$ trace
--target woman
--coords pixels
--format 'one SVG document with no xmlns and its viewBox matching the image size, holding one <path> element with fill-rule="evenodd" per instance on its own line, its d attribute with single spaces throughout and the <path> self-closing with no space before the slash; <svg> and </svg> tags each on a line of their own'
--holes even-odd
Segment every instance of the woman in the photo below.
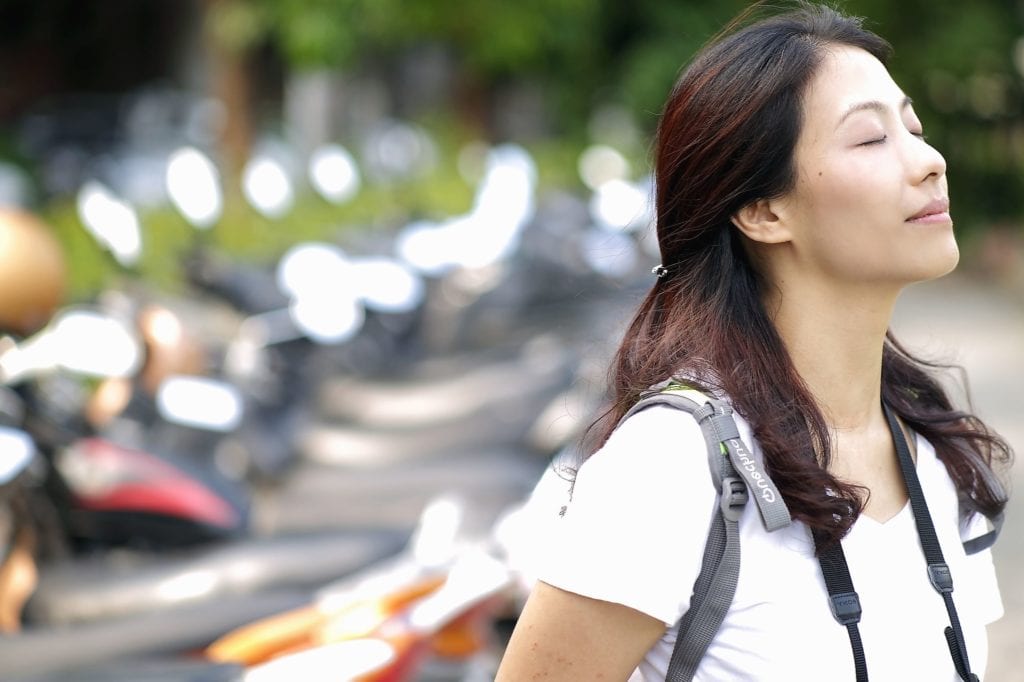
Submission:
<svg viewBox="0 0 1024 682">
<path fill-rule="evenodd" d="M 849 634 L 832 616 L 812 533 L 824 548 L 840 542 L 864 610 L 859 627 L 871 680 L 959 680 L 942 630 L 951 621 L 928 577 L 883 401 L 899 416 L 915 451 L 916 470 L 956 587 L 955 600 L 973 673 L 982 676 L 987 655 L 985 625 L 1001 616 L 1002 607 L 989 552 L 966 556 L 960 541 L 980 532 L 1006 502 L 992 468 L 1010 462 L 1010 448 L 975 417 L 954 409 L 928 364 L 911 357 L 887 331 L 895 300 L 905 285 L 946 275 L 959 261 L 949 211 L 945 160 L 926 141 L 911 101 L 886 72 L 887 43 L 854 20 L 822 6 L 800 5 L 797 10 L 747 26 L 708 46 L 683 73 L 664 108 L 656 145 L 657 229 L 663 267 L 625 335 L 612 370 L 613 407 L 594 430 L 599 448 L 580 468 L 552 549 L 503 659 L 497 681 L 612 680 L 664 680 L 679 618 L 687 611 L 716 501 L 700 429 L 690 415 L 660 405 L 615 424 L 644 393 L 670 376 L 732 403 L 742 437 L 782 492 L 795 523 L 767 534 L 750 503 L 739 520 L 743 555 L 735 597 L 696 673 L 695 680 L 853 680 L 855 667 Z"/>
</svg>

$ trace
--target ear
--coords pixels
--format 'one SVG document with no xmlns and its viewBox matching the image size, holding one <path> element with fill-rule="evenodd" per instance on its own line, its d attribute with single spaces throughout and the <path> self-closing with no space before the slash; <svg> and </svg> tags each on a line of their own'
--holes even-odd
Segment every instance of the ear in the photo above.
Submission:
<svg viewBox="0 0 1024 682">
<path fill-rule="evenodd" d="M 780 207 L 775 200 L 761 199 L 744 206 L 731 217 L 732 222 L 746 236 L 754 242 L 769 244 L 774 244 L 786 242 L 792 240 L 792 235 L 786 222 L 781 215 Z"/>
</svg>

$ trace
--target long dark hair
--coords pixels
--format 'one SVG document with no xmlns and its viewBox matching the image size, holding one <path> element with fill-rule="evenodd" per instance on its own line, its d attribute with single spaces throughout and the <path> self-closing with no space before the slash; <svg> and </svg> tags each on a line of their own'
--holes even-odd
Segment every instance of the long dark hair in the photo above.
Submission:
<svg viewBox="0 0 1024 682">
<path fill-rule="evenodd" d="M 891 50 L 887 42 L 863 27 L 861 21 L 820 5 L 800 3 L 796 9 L 731 31 L 705 48 L 682 74 L 663 109 L 656 144 L 656 199 L 657 233 L 663 263 L 668 268 L 639 307 L 616 354 L 611 372 L 611 409 L 591 427 L 589 451 L 603 443 L 630 406 L 652 386 L 671 376 L 683 376 L 689 385 L 729 396 L 737 412 L 748 420 L 763 451 L 768 472 L 782 492 L 793 515 L 834 542 L 845 535 L 863 509 L 865 489 L 838 480 L 827 472 L 831 450 L 828 424 L 797 372 L 763 304 L 766 283 L 752 264 L 729 217 L 752 201 L 785 195 L 795 184 L 794 149 L 801 127 L 801 97 L 829 45 L 857 46 L 885 63 Z M 882 397 L 905 422 L 932 443 L 959 490 L 965 508 L 992 516 L 1005 506 L 1005 494 L 993 472 L 995 464 L 1008 464 L 1013 455 L 1007 444 L 970 413 L 956 410 L 934 373 L 942 367 L 913 357 L 889 332 L 883 350 Z M 838 495 L 823 494 L 828 487 Z"/>
</svg>

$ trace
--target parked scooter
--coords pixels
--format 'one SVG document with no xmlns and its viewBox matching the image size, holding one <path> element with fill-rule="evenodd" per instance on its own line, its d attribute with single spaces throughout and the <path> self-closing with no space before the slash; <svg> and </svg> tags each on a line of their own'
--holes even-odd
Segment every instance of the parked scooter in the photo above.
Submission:
<svg viewBox="0 0 1024 682">
<path fill-rule="evenodd" d="M 145 613 L 130 611 L 119 617 L 66 625 L 60 628 L 30 629 L 16 637 L 0 639 L 0 671 L 6 679 L 82 679 L 101 669 L 107 680 L 138 679 L 140 660 L 147 660 L 150 674 L 163 674 L 159 657 L 179 659 L 184 653 L 202 647 L 229 630 L 269 615 L 309 604 L 312 589 L 359 569 L 363 578 L 352 582 L 381 584 L 400 571 L 409 574 L 410 561 L 383 560 L 381 532 L 347 532 L 252 540 L 225 545 L 220 550 L 193 555 L 190 565 L 183 565 L 184 557 L 166 557 L 159 564 L 119 566 L 108 561 L 105 565 L 111 576 L 101 578 L 85 564 L 75 565 L 75 579 L 92 584 L 96 590 L 91 596 L 95 606 L 109 600 L 124 606 L 155 591 L 165 594 L 165 608 Z M 457 519 L 450 502 L 427 508 L 413 542 L 418 560 L 432 566 L 435 573 L 450 558 Z M 242 679 L 238 677 L 203 677 L 209 671 L 219 675 L 235 670 L 231 665 L 212 665 L 207 669 L 194 668 L 182 673 L 179 662 L 168 665 L 181 677 L 160 677 L 155 679 Z M 389 557 L 399 548 L 394 532 Z M 433 579 L 433 589 L 444 580 Z"/>
<path fill-rule="evenodd" d="M 23 430 L 16 431 L 40 454 L 30 472 L 31 486 L 23 475 L 4 505 L 9 508 L 10 542 L 2 573 L 9 591 L 4 600 L 6 630 L 15 631 L 25 622 L 30 626 L 23 637 L 34 638 L 45 624 L 108 616 L 125 608 L 123 601 L 92 602 L 92 611 L 81 609 L 83 595 L 101 593 L 98 587 L 127 567 L 138 567 L 137 577 L 146 576 L 141 565 L 155 565 L 169 550 L 239 537 L 248 531 L 249 502 L 243 493 L 210 471 L 171 456 L 133 448 L 93 435 L 83 416 L 83 404 L 88 395 L 81 382 L 89 378 L 122 378 L 136 373 L 140 358 L 139 345 L 128 329 L 113 319 L 85 309 L 68 309 L 57 315 L 47 327 L 20 342 L 5 336 L 0 353 L 0 373 L 3 419 Z M 140 610 L 185 599 L 190 591 L 170 590 L 150 572 L 151 582 L 139 587 L 131 608 Z M 122 589 L 131 583 L 122 572 Z"/>
<path fill-rule="evenodd" d="M 491 619 L 504 602 L 503 590 L 508 586 L 509 574 L 500 562 L 481 554 L 468 554 L 458 561 L 438 586 L 389 615 L 358 637 L 335 635 L 333 642 L 293 651 L 248 669 L 239 664 L 180 658 L 137 658 L 95 665 L 79 663 L 76 667 L 57 670 L 37 664 L 34 670 L 16 662 L 5 679 L 33 682 L 57 682 L 84 681 L 124 682 L 142 680 L 161 682 L 281 682 L 293 680 L 347 680 L 363 682 L 414 682 L 421 679 L 424 667 L 435 657 L 466 660 L 485 648 L 490 637 Z M 24 651 L 8 650 L 6 641 L 0 639 L 0 652 L 24 658 Z M 20 641 L 31 657 L 39 650 L 38 643 Z M 52 640 L 48 644 L 73 644 L 66 636 L 63 642 Z M 109 642 L 109 632 L 107 638 L 88 638 L 98 642 Z"/>
<path fill-rule="evenodd" d="M 396 551 L 400 541 L 394 532 L 370 530 L 222 543 L 248 532 L 249 499 L 223 479 L 191 462 L 130 448 L 99 437 L 83 437 L 81 420 L 74 422 L 76 404 L 51 400 L 45 384 L 28 383 L 32 377 L 61 378 L 54 368 L 107 378 L 133 375 L 138 358 L 126 329 L 108 318 L 80 310 L 61 313 L 49 327 L 20 343 L 11 342 L 0 356 L 0 370 L 7 382 L 29 388 L 30 409 L 22 410 L 34 439 L 47 456 L 47 507 L 60 516 L 59 536 L 82 558 L 48 561 L 42 568 L 38 587 L 25 612 L 37 631 L 27 634 L 26 648 L 33 639 L 47 640 L 39 626 L 94 622 L 93 632 L 104 630 L 100 620 L 136 616 L 161 608 L 180 609 L 177 618 L 165 613 L 169 622 L 192 622 L 191 631 L 176 637 L 211 637 L 241 621 L 212 619 L 197 604 L 262 590 L 307 588 Z M 201 378 L 177 376 L 163 381 L 155 401 L 164 419 L 203 428 L 231 427 L 238 422 L 240 403 L 225 386 Z M 140 633 L 113 638 L 120 646 L 155 647 L 174 646 L 175 636 L 157 628 L 140 642 Z M 249 619 L 263 612 L 236 606 L 234 618 Z M 217 547 L 175 552 L 169 550 L 215 541 L 221 541 Z M 207 604 L 206 609 L 219 608 L 222 616 L 233 613 L 230 606 Z M 129 548 L 133 552 L 110 553 L 114 547 Z"/>
<path fill-rule="evenodd" d="M 61 517 L 72 549 L 123 545 L 152 548 L 191 544 L 238 535 L 247 527 L 248 503 L 244 494 L 213 473 L 183 459 L 127 446 L 94 436 L 82 413 L 88 395 L 80 382 L 84 377 L 115 378 L 133 376 L 141 362 L 141 348 L 131 332 L 115 320 L 81 308 L 62 311 L 45 329 L 19 343 L 12 340 L 0 354 L 0 377 L 5 385 L 17 387 L 24 404 L 24 427 L 48 461 L 47 491 Z"/>
<path fill-rule="evenodd" d="M 78 676 L 89 674 L 85 666 L 127 655 L 140 655 L 155 652 L 175 653 L 187 648 L 203 645 L 196 640 L 208 639 L 232 627 L 226 621 L 249 622 L 264 614 L 249 613 L 244 620 L 238 621 L 241 606 L 266 608 L 265 613 L 277 613 L 287 606 L 308 603 L 309 578 L 313 573 L 330 565 L 326 554 L 315 554 L 298 538 L 293 544 L 284 538 L 273 538 L 262 545 L 264 552 L 253 551 L 258 546 L 250 541 L 224 546 L 187 557 L 164 555 L 169 561 L 158 563 L 132 560 L 121 573 L 111 570 L 113 557 L 105 557 L 95 563 L 91 573 L 83 563 L 68 564 L 64 585 L 77 587 L 79 593 L 92 592 L 101 604 L 121 604 L 120 619 L 98 620 L 97 612 L 86 607 L 65 622 L 78 621 L 78 625 L 64 632 L 38 630 L 12 644 L 15 648 L 0 652 L 0 661 L 16 661 L 22 666 L 18 674 L 54 670 L 71 660 Z M 460 367 L 459 372 L 436 372 L 438 365 L 432 365 L 433 372 L 417 372 L 415 382 L 394 382 L 390 385 L 365 381 L 348 385 L 350 403 L 368 415 L 382 405 L 394 404 L 395 399 L 408 399 L 407 404 L 430 395 L 432 389 L 449 387 L 449 397 L 458 386 L 475 388 L 465 399 L 465 409 L 441 424 L 448 429 L 459 418 L 479 434 L 480 443 L 493 441 L 495 436 L 493 424 L 500 424 L 500 431 L 521 430 L 530 409 L 536 409 L 571 378 L 572 354 L 559 352 L 560 344 L 550 335 L 538 335 L 535 329 L 507 340 L 507 347 L 514 348 L 519 337 L 527 341 L 510 357 L 502 358 L 500 371 L 489 371 L 496 368 L 478 367 L 479 371 L 466 371 L 460 360 L 450 359 L 451 367 Z M 228 342 L 222 355 L 223 378 L 235 376 L 227 372 L 250 362 L 250 367 L 260 366 L 268 356 L 264 351 L 269 347 L 286 348 L 288 334 L 299 334 L 291 338 L 304 345 L 315 335 L 328 336 L 339 334 L 338 320 L 320 327 L 308 306 L 295 305 L 294 296 L 289 305 L 257 312 L 251 318 L 257 321 L 246 325 L 247 333 L 238 335 L 245 343 Z M 437 628 L 442 628 L 454 611 L 445 607 L 445 602 L 428 602 L 427 613 L 434 609 L 438 618 L 431 626 L 421 611 L 415 624 L 408 619 L 409 611 L 380 623 L 392 623 L 382 629 L 365 629 L 359 633 L 362 638 L 387 639 L 386 631 L 396 627 L 402 632 L 401 621 L 408 625 L 403 631 L 413 633 L 411 641 L 417 641 L 420 652 L 424 641 L 434 639 Z M 402 412 L 406 421 L 389 436 L 403 430 L 407 449 L 419 442 L 426 429 L 426 414 L 438 409 L 437 399 L 418 402 L 420 407 Z M 523 402 L 530 402 L 529 409 L 510 409 L 514 369 L 520 361 L 526 363 L 528 378 L 543 388 L 534 394 L 524 389 L 515 395 L 515 405 L 521 408 Z M 488 279 L 482 275 L 511 271 L 502 264 L 495 268 L 485 264 L 465 278 L 471 292 L 494 291 L 494 285 L 502 279 Z M 281 580 L 277 562 L 282 556 L 294 559 L 309 571 L 303 580 Z M 363 300 L 363 326 L 357 335 L 334 347 L 342 358 L 358 345 L 355 340 L 374 337 L 366 332 L 371 316 L 365 315 L 370 306 Z M 154 593 L 180 599 L 158 615 L 141 613 L 137 605 L 152 601 Z M 439 279 L 429 287 L 438 298 L 426 297 L 413 314 L 451 296 L 454 290 Z M 510 314 L 499 330 L 518 330 L 520 317 L 530 305 L 506 307 Z M 305 380 L 318 383 L 325 367 L 314 362 L 297 362 L 296 367 L 316 367 L 313 377 L 306 375 Z M 369 424 L 365 436 L 375 435 L 369 431 L 380 431 L 383 411 L 364 419 Z M 67 605 L 75 602 L 67 593 L 54 590 L 51 605 Z M 475 331 L 486 327 L 476 320 L 465 326 L 474 332 L 463 335 L 463 339 L 478 339 Z M 126 600 L 117 599 L 119 590 L 123 591 L 138 577 L 139 590 L 129 590 Z M 383 366 L 396 366 L 394 355 L 386 349 L 379 356 L 384 359 Z M 328 296 L 334 289 L 319 283 L 320 301 L 331 302 Z M 361 421 L 357 411 L 348 410 L 348 418 L 357 426 Z M 53 651 L 65 652 L 67 659 L 60 661 L 52 660 Z M 309 334 L 302 332 L 296 323 L 311 322 Z M 357 368 L 371 376 L 370 363 L 357 364 Z M 406 367 L 396 373 L 399 377 L 408 379 L 412 374 Z M 226 673 L 238 673 L 232 666 L 222 666 L 216 670 Z M 103 679 L 118 679 L 108 665 Z M 492 287 L 473 287 L 473 278 Z M 225 432 L 218 442 L 229 442 L 231 433 Z M 325 647 L 340 643 L 335 640 L 323 639 Z M 328 578 L 320 578 L 321 582 L 346 572 L 339 569 Z M 461 350 L 460 342 L 449 346 L 445 350 Z M 485 590 L 479 599 L 487 601 L 492 595 Z M 238 390 L 245 388 L 240 382 L 228 381 Z M 255 580 L 243 580 L 255 574 L 261 576 Z M 387 447 L 389 455 L 393 457 L 395 448 Z M 299 571 L 299 564 L 292 564 L 292 571 Z M 326 649 L 318 649 L 321 654 L 330 655 Z M 253 414 L 253 410 L 243 410 L 244 415 Z M 45 583 L 52 572 L 42 576 Z M 333 368 L 344 366 L 339 363 L 329 365 Z M 427 599 L 430 595 L 425 592 L 421 596 Z M 440 346 L 431 346 L 436 353 Z M 345 452 L 335 452 L 343 458 Z M 417 630 L 416 623 L 425 627 Z M 463 379 L 471 380 L 465 386 Z M 139 641 L 148 636 L 148 642 Z M 301 656 L 295 651 L 291 655 Z"/>
<path fill-rule="evenodd" d="M 294 459 L 288 444 L 293 441 L 302 398 L 286 380 L 281 366 L 268 357 L 255 325 L 237 320 L 238 334 L 210 334 L 200 340 L 194 332 L 205 327 L 202 321 L 185 323 L 169 302 L 155 302 L 132 286 L 132 292 L 110 291 L 101 296 L 114 314 L 134 326 L 145 346 L 145 359 L 137 375 L 106 382 L 95 395 L 89 410 L 90 421 L 117 441 L 141 448 L 168 452 L 233 481 L 277 481 L 286 473 Z M 89 181 L 79 190 L 78 211 L 81 223 L 100 245 L 111 253 L 118 267 L 131 269 L 141 253 L 143 238 L 133 207 L 97 181 Z M 219 203 L 216 184 L 215 169 L 197 150 L 183 150 L 172 155 L 168 167 L 168 190 L 178 205 L 184 200 L 184 213 L 193 223 L 216 219 L 209 202 Z M 207 377 L 207 399 L 219 390 L 219 405 L 228 391 L 243 402 L 239 420 L 229 426 L 167 417 L 161 398 L 164 394 L 179 395 L 183 382 L 162 390 L 161 382 L 178 374 Z M 237 293 L 255 299 L 259 296 L 258 282 L 246 282 Z M 201 391 L 195 380 L 185 391 Z M 189 190 L 182 196 L 181 183 Z M 183 302 L 181 307 L 198 308 Z"/>
<path fill-rule="evenodd" d="M 222 637 L 205 650 L 210 660 L 247 665 L 246 680 L 327 679 L 324 675 L 333 674 L 343 679 L 382 680 L 412 680 L 425 659 L 435 656 L 464 662 L 486 651 L 492 639 L 491 621 L 505 600 L 504 591 L 512 579 L 507 567 L 478 543 L 468 543 L 457 536 L 462 510 L 451 500 L 441 498 L 425 509 L 422 524 L 406 554 L 368 572 L 323 587 L 309 605 L 255 622 Z"/>
<path fill-rule="evenodd" d="M 327 642 L 307 649 L 285 654 L 248 670 L 243 679 L 247 682 L 275 682 L 295 679 L 320 680 L 348 679 L 363 682 L 414 682 L 426 660 L 433 656 L 465 659 L 485 648 L 489 637 L 490 622 L 503 600 L 502 591 L 509 585 L 509 573 L 501 563 L 485 554 L 472 552 L 461 556 L 451 568 L 441 585 L 385 618 L 363 635 L 354 637 L 343 630 L 327 634 Z"/>
<path fill-rule="evenodd" d="M 10 555 L 21 576 L 36 572 L 39 564 L 113 547 L 164 548 L 234 536 L 247 528 L 247 500 L 201 470 L 145 450 L 133 449 L 97 437 L 85 416 L 93 382 L 127 377 L 136 372 L 142 361 L 141 347 L 131 331 L 114 319 L 80 307 L 54 314 L 63 293 L 64 264 L 62 252 L 46 226 L 28 214 L 8 210 L 0 211 L 0 278 L 23 274 L 23 282 L 4 287 L 0 302 L 0 328 L 11 334 L 0 338 L 0 425 L 27 440 L 36 455 L 28 472 L 16 480 L 7 507 L 12 542 Z M 10 630 L 19 626 L 30 589 L 16 599 L 4 600 Z M 12 466 L 20 460 L 15 440 L 8 439 L 9 446 Z"/>
</svg>

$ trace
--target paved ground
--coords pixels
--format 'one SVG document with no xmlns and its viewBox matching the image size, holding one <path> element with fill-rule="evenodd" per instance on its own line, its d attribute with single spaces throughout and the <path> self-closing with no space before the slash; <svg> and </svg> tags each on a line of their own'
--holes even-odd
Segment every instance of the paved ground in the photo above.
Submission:
<svg viewBox="0 0 1024 682">
<path fill-rule="evenodd" d="M 1010 289 L 957 276 L 910 288 L 901 300 L 893 327 L 906 344 L 931 356 L 959 364 L 966 369 L 976 412 L 1009 441 L 1020 457 L 1024 457 L 1024 296 L 1024 290 Z M 1006 615 L 990 629 L 991 645 L 988 682 L 1017 682 L 1024 680 L 1024 557 L 1024 462 L 1014 467 L 1012 481 L 1017 494 L 1012 498 L 1003 532 L 994 551 Z"/>
</svg>

